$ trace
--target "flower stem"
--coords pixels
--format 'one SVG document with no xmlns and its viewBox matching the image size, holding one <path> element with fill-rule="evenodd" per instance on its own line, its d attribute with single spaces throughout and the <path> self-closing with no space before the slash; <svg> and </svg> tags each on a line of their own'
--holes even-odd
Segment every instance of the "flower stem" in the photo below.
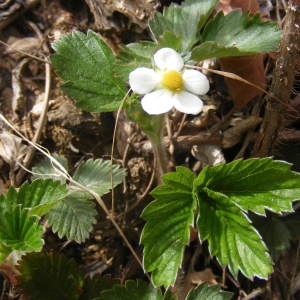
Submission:
<svg viewBox="0 0 300 300">
<path fill-rule="evenodd" d="M 137 123 L 141 129 L 147 136 L 152 144 L 153 154 L 155 158 L 156 163 L 155 172 L 155 176 L 160 184 L 161 181 L 160 176 L 169 171 L 168 154 L 167 156 L 166 148 L 162 141 L 163 141 L 163 134 L 165 126 L 166 117 L 165 114 L 155 115 L 150 115 L 144 112 L 139 102 L 133 101 L 125 108 L 127 117 Z"/>
<path fill-rule="evenodd" d="M 156 167 L 155 173 L 156 171 L 156 177 L 158 182 L 161 182 L 161 176 L 169 171 L 168 160 L 165 146 L 163 145 L 162 141 L 158 142 L 158 143 L 151 140 L 153 152 L 153 154 L 156 159 L 156 164 L 155 169 Z"/>
<path fill-rule="evenodd" d="M 156 130 L 153 132 L 149 131 L 148 133 L 148 137 L 151 142 L 152 146 L 153 154 L 155 158 L 156 164 L 155 168 L 156 178 L 158 183 L 161 183 L 161 176 L 166 173 L 170 171 L 169 165 L 168 156 L 165 145 L 164 145 L 163 141 L 163 137 L 164 127 L 166 119 L 165 116 L 164 116 L 159 119 L 159 122 L 156 122 Z"/>
</svg>

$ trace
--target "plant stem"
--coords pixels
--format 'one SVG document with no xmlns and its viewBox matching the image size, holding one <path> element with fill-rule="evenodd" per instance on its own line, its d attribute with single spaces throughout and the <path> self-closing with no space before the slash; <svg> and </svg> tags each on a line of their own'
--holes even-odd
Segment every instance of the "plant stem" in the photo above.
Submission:
<svg viewBox="0 0 300 300">
<path fill-rule="evenodd" d="M 162 142 L 154 142 L 152 139 L 151 141 L 153 152 L 153 154 L 156 159 L 156 167 L 155 165 L 156 171 L 155 169 L 156 177 L 158 182 L 161 182 L 161 176 L 169 171 L 168 162 L 167 156 L 166 149 Z"/>
<path fill-rule="evenodd" d="M 161 183 L 161 176 L 166 173 L 170 171 L 168 160 L 168 157 L 165 145 L 163 141 L 163 134 L 165 126 L 166 118 L 164 115 L 162 118 L 156 119 L 151 119 L 152 124 L 153 125 L 148 128 L 147 133 L 146 131 L 148 137 L 151 142 L 153 154 L 154 157 L 156 162 L 155 168 L 155 172 L 156 178 L 158 183 Z"/>
</svg>

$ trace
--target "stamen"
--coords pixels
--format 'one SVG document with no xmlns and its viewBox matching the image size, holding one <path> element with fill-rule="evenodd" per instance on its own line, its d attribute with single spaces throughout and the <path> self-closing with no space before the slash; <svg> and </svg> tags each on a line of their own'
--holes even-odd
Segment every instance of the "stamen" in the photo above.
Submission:
<svg viewBox="0 0 300 300">
<path fill-rule="evenodd" d="M 180 92 L 182 89 L 183 85 L 183 81 L 181 73 L 173 70 L 169 71 L 168 71 L 163 74 L 162 81 L 161 81 L 164 86 L 174 92 Z"/>
</svg>

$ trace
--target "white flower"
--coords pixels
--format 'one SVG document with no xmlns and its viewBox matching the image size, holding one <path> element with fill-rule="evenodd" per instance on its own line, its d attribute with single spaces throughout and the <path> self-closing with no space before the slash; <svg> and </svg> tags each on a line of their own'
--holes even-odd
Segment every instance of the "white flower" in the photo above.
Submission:
<svg viewBox="0 0 300 300">
<path fill-rule="evenodd" d="M 155 69 L 143 67 L 137 68 L 129 74 L 129 83 L 132 91 L 143 96 L 141 100 L 141 104 L 144 110 L 149 114 L 155 115 L 165 113 L 174 107 L 179 111 L 189 114 L 197 114 L 202 111 L 203 105 L 203 101 L 197 96 L 206 94 L 209 89 L 209 82 L 206 76 L 199 71 L 188 69 L 184 69 L 184 62 L 181 56 L 174 50 L 170 48 L 162 48 L 154 54 Z"/>
</svg>

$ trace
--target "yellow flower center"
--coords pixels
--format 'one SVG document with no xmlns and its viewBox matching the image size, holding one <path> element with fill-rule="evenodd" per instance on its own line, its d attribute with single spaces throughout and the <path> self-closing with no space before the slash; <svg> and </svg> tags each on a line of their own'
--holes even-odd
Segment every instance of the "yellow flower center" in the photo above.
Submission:
<svg viewBox="0 0 300 300">
<path fill-rule="evenodd" d="M 181 73 L 173 70 L 172 70 L 165 72 L 163 75 L 161 83 L 167 88 L 174 92 L 180 92 L 182 89 L 183 85 L 183 81 Z"/>
</svg>

